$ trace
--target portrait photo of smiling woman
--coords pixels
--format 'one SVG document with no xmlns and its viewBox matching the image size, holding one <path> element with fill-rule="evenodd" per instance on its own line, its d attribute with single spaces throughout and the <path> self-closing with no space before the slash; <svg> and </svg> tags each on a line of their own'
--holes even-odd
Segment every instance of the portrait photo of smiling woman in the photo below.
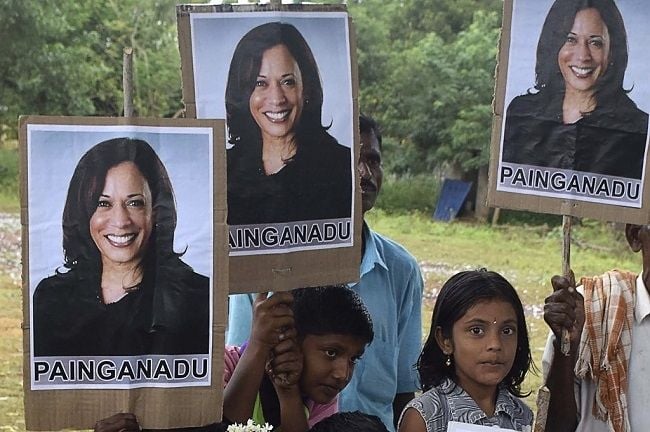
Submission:
<svg viewBox="0 0 650 432">
<path fill-rule="evenodd" d="M 352 181 L 349 148 L 338 143 L 321 122 L 323 92 L 318 67 L 311 50 L 301 33 L 291 23 L 271 22 L 253 28 L 238 43 L 231 62 L 225 96 L 229 144 L 233 145 L 228 151 L 228 222 L 232 225 L 288 222 L 323 219 L 349 218 L 351 213 Z"/>
<path fill-rule="evenodd" d="M 537 44 L 533 86 L 525 94 L 514 97 L 508 105 L 502 139 L 502 162 L 582 172 L 641 180 L 645 163 L 648 126 L 648 114 L 638 107 L 639 102 L 647 103 L 647 90 L 637 67 L 631 79 L 626 79 L 630 43 L 621 11 L 613 0 L 555 0 L 548 10 Z M 512 45 L 510 62 L 516 61 Z M 633 6 L 639 2 L 627 2 L 627 6 Z M 635 48 L 644 41 L 635 40 Z M 645 60 L 637 57 L 637 64 Z M 635 94 L 638 98 L 636 103 L 632 98 Z M 636 20 L 632 13 L 627 17 Z"/>
<path fill-rule="evenodd" d="M 179 45 L 183 67 L 183 94 L 189 115 L 200 119 L 221 118 L 226 119 L 226 138 L 228 181 L 228 222 L 233 240 L 243 231 L 291 228 L 301 225 L 318 228 L 325 223 L 351 223 L 354 209 L 355 168 L 354 152 L 357 129 L 355 121 L 357 87 L 353 65 L 348 13 L 342 7 L 306 5 L 270 10 L 265 6 L 240 6 L 211 5 L 188 7 L 187 19 L 178 19 L 182 37 Z M 323 247 L 324 241 L 294 241 L 283 245 L 249 246 L 231 245 L 231 253 L 242 254 L 279 253 Z M 336 245 L 350 245 L 349 241 L 337 237 Z"/>
<path fill-rule="evenodd" d="M 195 256 L 197 245 L 189 243 L 187 237 L 175 244 L 178 215 L 172 176 L 152 146 L 145 139 L 160 141 L 160 137 L 150 131 L 135 136 L 126 132 L 112 131 L 113 136 L 87 148 L 71 173 L 59 222 L 63 234 L 58 244 L 62 246 L 63 260 L 52 268 L 40 270 L 45 259 L 50 263 L 61 258 L 45 256 L 45 248 L 52 249 L 52 244 L 43 244 L 40 237 L 50 236 L 46 223 L 54 225 L 53 214 L 45 215 L 35 200 L 46 182 L 59 183 L 61 172 L 49 178 L 38 169 L 37 156 L 33 157 L 30 220 L 30 274 L 49 273 L 35 287 L 32 300 L 33 355 L 37 357 L 90 356 L 195 355 L 209 353 L 211 328 L 210 264 L 200 263 L 201 272 L 195 271 L 186 261 L 189 255 Z M 72 146 L 59 146 L 60 155 L 68 155 L 84 147 L 82 133 L 70 130 L 64 134 Z M 207 162 L 194 164 L 196 182 L 209 185 Z M 60 144 L 56 138 L 40 139 L 50 147 L 39 147 L 52 157 L 53 142 Z M 168 157 L 193 148 L 179 143 L 178 148 L 165 150 Z M 203 226 L 195 219 L 195 232 L 211 233 L 211 222 Z M 186 195 L 188 178 L 183 179 L 176 174 L 176 181 Z M 208 240 L 200 253 L 210 254 Z M 202 196 L 211 194 L 208 186 L 204 195 L 198 188 L 195 193 Z M 206 208 L 195 208 L 211 215 L 209 202 Z M 40 164 L 44 163 L 45 153 L 39 153 Z M 173 143 L 174 135 L 165 138 Z M 86 137 L 103 135 L 88 133 Z"/>
</svg>

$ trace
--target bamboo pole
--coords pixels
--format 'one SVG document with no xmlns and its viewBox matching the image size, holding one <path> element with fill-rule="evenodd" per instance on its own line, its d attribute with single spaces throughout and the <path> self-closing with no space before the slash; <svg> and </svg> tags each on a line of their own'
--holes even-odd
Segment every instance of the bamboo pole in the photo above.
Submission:
<svg viewBox="0 0 650 432">
<path fill-rule="evenodd" d="M 133 116 L 134 109 L 133 108 L 133 48 L 129 47 L 123 48 L 123 83 L 124 117 L 128 118 Z"/>
</svg>

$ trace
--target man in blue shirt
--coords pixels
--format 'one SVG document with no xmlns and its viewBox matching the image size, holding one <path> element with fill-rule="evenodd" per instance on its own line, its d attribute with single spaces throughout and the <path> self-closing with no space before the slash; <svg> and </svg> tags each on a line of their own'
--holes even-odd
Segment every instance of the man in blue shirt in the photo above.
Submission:
<svg viewBox="0 0 650 432">
<path fill-rule="evenodd" d="M 375 338 L 356 366 L 350 383 L 339 395 L 339 411 L 359 411 L 380 417 L 390 432 L 394 431 L 396 423 L 403 408 L 414 396 L 414 391 L 418 389 L 417 374 L 415 367 L 421 348 L 421 305 L 423 282 L 417 262 L 401 245 L 371 230 L 364 220 L 362 238 L 362 260 L 360 268 L 360 282 L 349 285 L 363 300 L 372 317 Z M 360 119 L 361 146 L 358 167 L 361 179 L 363 213 L 371 209 L 374 205 L 382 184 L 383 172 L 381 164 L 381 136 L 377 124 L 369 117 L 362 115 Z M 226 342 L 230 345 L 239 345 L 248 339 L 252 317 L 252 294 L 230 295 L 229 322 Z"/>
</svg>

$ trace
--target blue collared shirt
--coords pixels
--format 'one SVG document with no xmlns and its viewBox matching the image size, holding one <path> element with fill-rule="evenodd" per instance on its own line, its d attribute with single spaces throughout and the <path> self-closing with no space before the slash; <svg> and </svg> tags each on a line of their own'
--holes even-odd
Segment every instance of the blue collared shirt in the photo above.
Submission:
<svg viewBox="0 0 650 432">
<path fill-rule="evenodd" d="M 358 411 L 379 416 L 390 431 L 394 431 L 393 420 L 393 401 L 396 394 L 415 392 L 418 388 L 418 379 L 415 367 L 421 348 L 422 331 L 421 326 L 421 306 L 423 282 L 419 267 L 413 256 L 399 244 L 371 230 L 364 224 L 365 249 L 360 270 L 361 277 L 359 283 L 349 285 L 363 300 L 372 318 L 375 337 L 355 368 L 351 381 L 340 395 L 339 403 L 340 411 Z"/>
</svg>

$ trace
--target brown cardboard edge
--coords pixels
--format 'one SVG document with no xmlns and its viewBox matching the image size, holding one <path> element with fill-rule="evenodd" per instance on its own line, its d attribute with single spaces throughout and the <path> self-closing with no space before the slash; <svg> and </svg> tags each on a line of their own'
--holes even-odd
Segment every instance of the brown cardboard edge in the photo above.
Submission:
<svg viewBox="0 0 650 432">
<path fill-rule="evenodd" d="M 202 13 L 227 12 L 327 12 L 340 11 L 347 12 L 346 4 L 282 4 L 264 3 L 266 4 L 183 4 L 177 5 L 177 14 Z"/>
<path fill-rule="evenodd" d="M 492 128 L 489 176 L 488 205 L 494 207 L 580 217 L 592 218 L 607 221 L 641 224 L 650 223 L 650 213 L 648 209 L 650 205 L 650 168 L 646 165 L 643 187 L 644 191 L 642 199 L 643 205 L 641 209 L 620 206 L 557 198 L 546 197 L 496 191 L 501 142 L 501 135 L 505 110 L 505 98 L 513 7 L 513 0 L 504 0 L 503 21 L 499 50 L 493 121 Z"/>
<path fill-rule="evenodd" d="M 499 161 L 502 119 L 504 108 L 507 76 L 511 26 L 512 22 L 512 9 L 513 5 L 512 0 L 505 0 L 503 6 L 503 11 L 502 24 L 499 42 L 499 50 L 496 68 L 496 75 L 493 108 L 492 128 L 490 148 L 490 157 L 488 175 L 488 190 L 487 203 L 489 207 L 500 207 L 495 202 L 496 182 Z"/>
<path fill-rule="evenodd" d="M 41 116 L 26 116 L 20 118 L 19 140 L 20 144 L 21 212 L 22 236 L 25 246 L 22 251 L 23 265 L 23 375 L 26 430 L 47 430 L 67 428 L 91 429 L 97 420 L 108 417 L 119 412 L 135 412 L 143 427 L 156 429 L 185 427 L 211 424 L 221 420 L 223 395 L 223 356 L 227 313 L 228 261 L 227 227 L 225 223 L 226 199 L 225 184 L 225 170 L 224 121 L 218 120 L 82 117 Z M 29 300 L 29 280 L 27 236 L 27 124 L 127 125 L 212 127 L 213 131 L 213 149 L 215 181 L 213 189 L 214 197 L 214 231 L 213 296 L 212 383 L 210 387 L 161 388 L 144 388 L 128 390 L 44 390 L 34 391 L 30 390 Z M 146 405 L 142 401 L 143 397 L 148 399 Z M 142 409 L 136 409 L 136 405 L 141 405 Z"/>
<path fill-rule="evenodd" d="M 195 93 L 195 89 L 194 74 L 192 58 L 192 44 L 189 12 L 182 12 L 182 5 L 177 5 L 177 25 L 179 49 L 181 64 L 181 72 L 182 94 L 183 102 L 185 106 L 185 116 L 189 118 L 196 118 Z"/>
<path fill-rule="evenodd" d="M 347 247 L 302 251 L 283 254 L 237 256 L 230 257 L 230 294 L 269 291 L 283 291 L 296 288 L 358 281 L 360 276 L 362 225 L 360 178 L 357 170 L 353 168 L 355 189 L 352 224 L 354 228 L 353 246 Z M 352 19 L 348 14 L 348 27 L 350 47 L 350 56 L 354 122 L 358 123 L 359 114 L 358 97 L 358 68 L 356 52 L 356 36 Z M 353 161 L 358 161 L 360 149 L 360 139 L 358 127 L 354 127 Z M 331 5 L 336 7 L 316 7 L 318 11 L 348 11 L 341 5 Z M 312 10 L 312 5 L 299 5 L 305 10 Z"/>
</svg>

